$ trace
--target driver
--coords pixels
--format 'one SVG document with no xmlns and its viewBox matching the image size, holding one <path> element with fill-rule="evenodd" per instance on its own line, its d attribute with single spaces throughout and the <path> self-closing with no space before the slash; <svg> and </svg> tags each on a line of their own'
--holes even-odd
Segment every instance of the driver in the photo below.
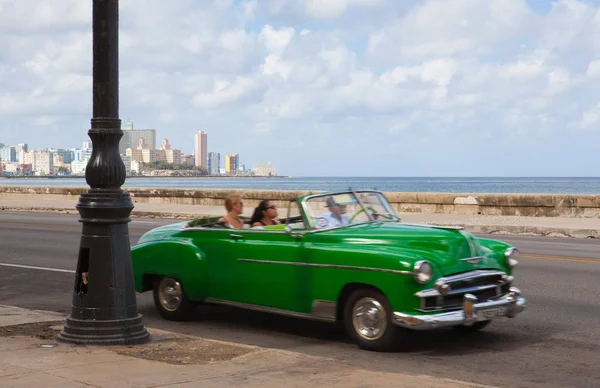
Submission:
<svg viewBox="0 0 600 388">
<path fill-rule="evenodd" d="M 349 224 L 349 219 L 346 215 L 342 214 L 345 213 L 345 206 L 339 204 L 335 201 L 333 197 L 329 197 L 326 202 L 326 206 L 329 210 L 328 212 L 320 216 L 317 220 L 316 224 L 317 228 L 324 228 L 342 226 Z"/>
</svg>

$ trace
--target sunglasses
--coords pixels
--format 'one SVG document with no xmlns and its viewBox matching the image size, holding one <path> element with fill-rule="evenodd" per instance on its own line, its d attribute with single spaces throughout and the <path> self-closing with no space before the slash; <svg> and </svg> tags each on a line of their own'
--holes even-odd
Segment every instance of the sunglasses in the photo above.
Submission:
<svg viewBox="0 0 600 388">
<path fill-rule="evenodd" d="M 273 209 L 277 209 L 277 206 L 275 205 L 273 205 L 268 207 L 264 210 Z"/>
</svg>

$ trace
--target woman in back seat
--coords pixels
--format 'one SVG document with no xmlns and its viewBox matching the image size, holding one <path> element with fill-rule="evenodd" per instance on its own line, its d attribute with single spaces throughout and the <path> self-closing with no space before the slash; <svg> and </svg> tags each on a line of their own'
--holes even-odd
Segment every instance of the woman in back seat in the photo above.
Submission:
<svg viewBox="0 0 600 388">
<path fill-rule="evenodd" d="M 278 213 L 277 208 L 273 201 L 267 200 L 262 200 L 259 204 L 255 209 L 250 221 L 250 225 L 253 227 L 257 227 L 271 225 L 277 225 L 281 223 L 276 219 L 278 217 Z"/>
</svg>

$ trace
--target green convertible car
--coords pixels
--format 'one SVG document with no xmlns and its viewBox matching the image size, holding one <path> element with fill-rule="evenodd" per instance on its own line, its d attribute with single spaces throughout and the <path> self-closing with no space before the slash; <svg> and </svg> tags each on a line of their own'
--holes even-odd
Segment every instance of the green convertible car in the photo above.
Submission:
<svg viewBox="0 0 600 388">
<path fill-rule="evenodd" d="M 519 289 L 513 286 L 512 270 L 518 263 L 519 250 L 501 241 L 476 237 L 461 228 L 411 224 L 400 221 L 382 192 L 371 190 L 348 191 L 305 195 L 289 202 L 286 216 L 279 225 L 233 229 L 217 222 L 219 217 L 209 217 L 162 226 L 147 232 L 132 249 L 133 270 L 137 292 L 153 291 L 156 308 L 165 319 L 185 320 L 197 303 L 228 305 L 303 318 L 343 323 L 349 334 L 362 349 L 387 351 L 412 330 L 425 330 L 448 327 L 469 331 L 480 330 L 496 318 L 513 317 L 525 309 L 526 301 Z"/>
</svg>

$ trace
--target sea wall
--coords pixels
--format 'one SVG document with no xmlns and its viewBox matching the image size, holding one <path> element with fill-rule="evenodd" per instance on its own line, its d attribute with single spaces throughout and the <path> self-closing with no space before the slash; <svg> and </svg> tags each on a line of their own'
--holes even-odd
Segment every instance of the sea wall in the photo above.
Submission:
<svg viewBox="0 0 600 388">
<path fill-rule="evenodd" d="M 431 193 L 396 192 L 384 192 L 395 210 L 401 213 L 432 213 L 451 214 L 550 217 L 567 217 L 600 218 L 600 195 L 519 194 Z M 261 190 L 197 189 L 131 188 L 127 190 L 135 203 L 180 204 L 189 204 L 223 206 L 224 198 L 231 193 L 237 193 L 243 196 L 246 207 L 255 206 L 262 199 L 271 199 L 276 201 L 279 206 L 284 206 L 287 201 L 303 194 L 312 193 L 307 191 Z M 4 186 L 0 186 L 0 200 L 7 197 L 34 200 L 38 198 L 77 201 L 80 194 L 87 192 L 88 187 Z"/>
</svg>

